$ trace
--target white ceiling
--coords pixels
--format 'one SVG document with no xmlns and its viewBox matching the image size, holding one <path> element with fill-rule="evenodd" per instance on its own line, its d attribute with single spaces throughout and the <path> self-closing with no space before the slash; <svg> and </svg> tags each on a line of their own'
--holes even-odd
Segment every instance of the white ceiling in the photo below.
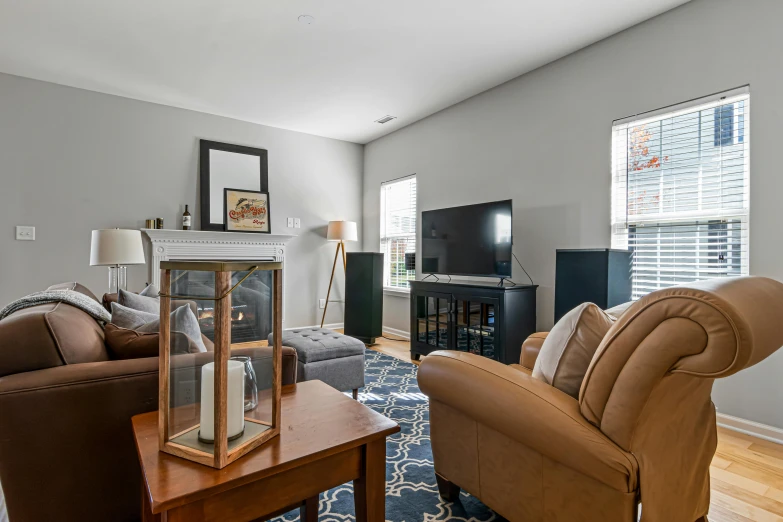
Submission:
<svg viewBox="0 0 783 522">
<path fill-rule="evenodd" d="M 365 143 L 681 4 L 686 0 L 147 0 L 0 0 L 0 71 L 31 78 L 360 143 Z M 399 119 L 382 125 L 373 122 L 387 113 Z M 296 20 L 303 13 L 316 18 L 310 26 Z"/>
</svg>

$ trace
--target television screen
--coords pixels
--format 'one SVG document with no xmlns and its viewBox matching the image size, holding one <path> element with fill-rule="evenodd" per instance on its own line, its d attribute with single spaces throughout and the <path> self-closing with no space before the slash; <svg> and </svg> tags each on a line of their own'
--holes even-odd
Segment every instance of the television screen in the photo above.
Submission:
<svg viewBox="0 0 783 522">
<path fill-rule="evenodd" d="M 511 277 L 512 247 L 512 200 L 501 201 L 422 212 L 422 273 L 429 274 L 466 275 L 501 277 Z"/>
</svg>

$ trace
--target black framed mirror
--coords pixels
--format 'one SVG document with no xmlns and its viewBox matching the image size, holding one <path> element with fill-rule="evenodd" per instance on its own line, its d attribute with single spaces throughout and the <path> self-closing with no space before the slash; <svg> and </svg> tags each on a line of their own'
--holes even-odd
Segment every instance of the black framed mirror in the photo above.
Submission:
<svg viewBox="0 0 783 522">
<path fill-rule="evenodd" d="M 200 140 L 199 166 L 200 174 L 200 208 L 201 230 L 218 231 L 225 231 L 224 206 L 225 188 L 268 192 L 268 165 L 267 150 L 251 147 L 204 140 Z"/>
</svg>

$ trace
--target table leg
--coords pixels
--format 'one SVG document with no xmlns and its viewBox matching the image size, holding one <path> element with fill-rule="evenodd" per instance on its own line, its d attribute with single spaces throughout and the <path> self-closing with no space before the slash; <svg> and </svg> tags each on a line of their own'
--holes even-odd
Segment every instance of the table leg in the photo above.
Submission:
<svg viewBox="0 0 783 522">
<path fill-rule="evenodd" d="M 300 522 L 317 522 L 318 518 L 319 504 L 319 496 L 314 496 L 306 499 L 300 508 Z"/>
<path fill-rule="evenodd" d="M 356 518 L 357 522 L 385 522 L 385 486 L 386 464 L 386 442 L 383 438 L 367 443 L 363 449 L 363 458 L 361 476 L 353 481 Z"/>
</svg>

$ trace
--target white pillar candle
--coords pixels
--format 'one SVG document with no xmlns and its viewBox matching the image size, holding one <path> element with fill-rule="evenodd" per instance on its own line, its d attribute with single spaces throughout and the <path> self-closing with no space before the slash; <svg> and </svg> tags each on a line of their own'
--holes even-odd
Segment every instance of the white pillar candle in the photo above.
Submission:
<svg viewBox="0 0 783 522">
<path fill-rule="evenodd" d="M 244 428 L 244 364 L 238 361 L 228 360 L 227 396 L 227 436 L 230 438 L 242 432 Z M 215 409 L 214 392 L 214 377 L 215 367 L 214 363 L 207 363 L 202 367 L 201 386 L 200 439 L 214 441 L 214 413 Z"/>
</svg>

